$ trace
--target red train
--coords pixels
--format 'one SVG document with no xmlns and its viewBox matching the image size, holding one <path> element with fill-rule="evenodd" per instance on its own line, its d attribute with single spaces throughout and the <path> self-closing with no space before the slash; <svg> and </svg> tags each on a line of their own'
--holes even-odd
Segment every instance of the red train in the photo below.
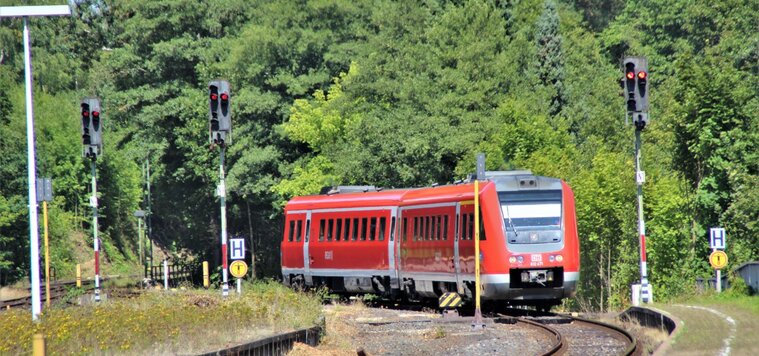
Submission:
<svg viewBox="0 0 759 356">
<path fill-rule="evenodd" d="M 466 299 L 474 296 L 474 183 L 468 183 L 413 189 L 382 190 L 367 186 L 339 188 L 322 195 L 295 197 L 286 204 L 284 236 L 281 245 L 282 276 L 285 284 L 302 287 L 325 285 L 334 292 L 353 293 L 375 293 L 396 297 L 404 295 L 413 298 L 436 298 L 447 291 L 456 291 Z M 559 179 L 532 175 L 529 171 L 486 172 L 487 179 L 479 183 L 479 193 L 481 216 L 480 233 L 482 296 L 484 300 L 501 301 L 511 304 L 527 304 L 545 308 L 560 303 L 561 299 L 574 295 L 580 264 L 574 195 L 570 187 Z"/>
</svg>

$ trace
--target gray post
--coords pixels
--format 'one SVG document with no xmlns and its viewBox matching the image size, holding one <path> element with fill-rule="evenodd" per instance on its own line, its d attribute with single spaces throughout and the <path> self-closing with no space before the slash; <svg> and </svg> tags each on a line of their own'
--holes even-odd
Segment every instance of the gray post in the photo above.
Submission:
<svg viewBox="0 0 759 356">
<path fill-rule="evenodd" d="M 91 204 L 93 219 L 93 243 L 95 259 L 94 263 L 95 265 L 95 286 L 94 297 L 96 302 L 100 302 L 100 286 L 99 279 L 100 275 L 99 256 L 98 222 L 98 204 L 97 195 L 96 172 L 96 162 L 94 157 L 91 162 L 92 190 Z"/>
<path fill-rule="evenodd" d="M 226 203 L 225 194 L 226 196 L 224 165 L 225 150 L 223 146 L 220 149 L 220 183 L 218 189 L 218 193 L 220 197 L 221 223 L 222 267 L 223 265 L 222 278 L 223 276 L 222 285 L 222 296 L 224 297 L 228 296 L 229 289 L 228 282 L 228 267 L 227 263 L 228 259 L 227 252 L 227 235 L 226 212 Z"/>
<path fill-rule="evenodd" d="M 164 290 L 168 290 L 168 280 L 169 276 L 168 265 L 167 259 L 163 261 L 164 286 Z"/>
<path fill-rule="evenodd" d="M 641 170 L 641 145 L 640 130 L 636 129 L 635 134 L 636 139 L 635 144 L 635 164 L 637 189 L 638 211 L 638 231 L 640 242 L 640 262 L 641 284 L 641 298 L 642 302 L 647 303 L 651 302 L 651 291 L 647 276 L 647 269 L 645 225 L 643 210 L 643 192 L 642 188 L 644 181 L 644 174 Z"/>
<path fill-rule="evenodd" d="M 716 287 L 717 293 L 721 293 L 722 289 L 721 276 L 721 269 L 716 269 Z M 717 249 L 713 249 L 713 253 L 717 251 Z"/>
<path fill-rule="evenodd" d="M 140 265 L 144 264 L 144 253 L 143 238 L 142 221 L 142 217 L 138 218 L 138 237 L 139 253 Z"/>
<path fill-rule="evenodd" d="M 23 17 L 23 25 L 24 66 L 25 78 L 25 98 L 28 160 L 27 158 L 28 188 L 29 226 L 30 234 L 30 267 L 32 310 L 32 320 L 37 322 L 41 309 L 40 285 L 39 272 L 39 237 L 38 233 L 39 227 L 36 199 L 36 168 L 34 128 L 33 98 L 30 32 L 28 26 L 28 17 L 33 16 L 39 17 L 46 16 L 69 16 L 71 11 L 68 5 L 54 5 L 50 6 L 0 6 L 0 18 L 10 18 Z"/>
</svg>

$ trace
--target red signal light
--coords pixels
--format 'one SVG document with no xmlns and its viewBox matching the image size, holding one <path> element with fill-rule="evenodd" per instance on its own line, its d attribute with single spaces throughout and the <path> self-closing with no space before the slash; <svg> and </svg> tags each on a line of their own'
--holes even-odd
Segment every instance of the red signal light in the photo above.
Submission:
<svg viewBox="0 0 759 356">
<path fill-rule="evenodd" d="M 210 99 L 214 101 L 216 101 L 218 99 L 218 95 L 215 93 L 214 93 L 210 95 Z"/>
<path fill-rule="evenodd" d="M 226 101 L 230 98 L 229 97 L 227 93 L 222 93 L 221 95 L 221 99 L 222 101 Z"/>
<path fill-rule="evenodd" d="M 93 111 L 92 114 L 95 118 L 98 118 L 100 114 L 98 111 Z"/>
<path fill-rule="evenodd" d="M 83 117 L 89 117 L 89 112 L 87 111 L 83 111 L 82 114 Z"/>
<path fill-rule="evenodd" d="M 627 72 L 626 75 L 627 79 L 632 80 L 636 77 L 635 76 L 634 72 Z"/>
<path fill-rule="evenodd" d="M 647 78 L 647 73 L 644 71 L 639 71 L 637 75 L 639 79 L 644 80 L 648 79 Z"/>
</svg>

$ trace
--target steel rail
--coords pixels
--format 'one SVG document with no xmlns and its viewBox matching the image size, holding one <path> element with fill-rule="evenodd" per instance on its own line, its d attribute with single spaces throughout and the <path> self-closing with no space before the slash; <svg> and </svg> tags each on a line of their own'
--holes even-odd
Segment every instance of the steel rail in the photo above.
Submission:
<svg viewBox="0 0 759 356">
<path fill-rule="evenodd" d="M 548 349 L 547 351 L 541 354 L 546 356 L 550 355 L 554 355 L 566 353 L 567 349 L 567 345 L 564 340 L 560 332 L 557 330 L 544 324 L 527 319 L 523 318 L 516 318 L 517 323 L 522 323 L 534 328 L 538 329 L 547 334 L 551 335 L 551 337 L 554 341 Z"/>
<path fill-rule="evenodd" d="M 641 354 L 641 350 L 638 347 L 638 341 L 634 336 L 624 329 L 615 325 L 610 324 L 594 320 L 586 319 L 578 317 L 569 317 L 574 321 L 582 323 L 589 324 L 596 328 L 602 328 L 608 330 L 612 330 L 616 334 L 628 344 L 625 350 L 620 354 L 625 356 L 632 355 L 637 355 Z"/>
</svg>

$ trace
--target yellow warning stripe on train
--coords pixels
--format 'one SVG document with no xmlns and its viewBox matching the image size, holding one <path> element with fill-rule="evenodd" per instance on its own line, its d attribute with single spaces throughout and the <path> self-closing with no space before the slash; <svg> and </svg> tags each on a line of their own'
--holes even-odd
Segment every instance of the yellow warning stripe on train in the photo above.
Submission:
<svg viewBox="0 0 759 356">
<path fill-rule="evenodd" d="M 461 296 L 457 293 L 453 292 L 449 292 L 443 294 L 439 299 L 439 304 L 440 308 L 455 308 L 459 307 L 462 303 Z"/>
</svg>

